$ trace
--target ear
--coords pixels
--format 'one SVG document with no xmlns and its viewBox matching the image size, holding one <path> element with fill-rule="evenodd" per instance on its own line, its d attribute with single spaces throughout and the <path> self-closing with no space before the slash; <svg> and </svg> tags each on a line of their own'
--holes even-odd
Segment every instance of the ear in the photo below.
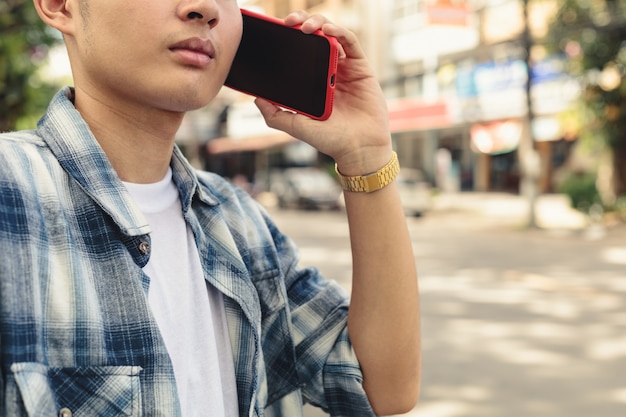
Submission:
<svg viewBox="0 0 626 417">
<path fill-rule="evenodd" d="M 40 17 L 45 23 L 54 28 L 55 28 L 65 35 L 73 34 L 75 20 L 73 12 L 74 2 L 71 0 L 33 0 L 36 9 Z"/>
</svg>

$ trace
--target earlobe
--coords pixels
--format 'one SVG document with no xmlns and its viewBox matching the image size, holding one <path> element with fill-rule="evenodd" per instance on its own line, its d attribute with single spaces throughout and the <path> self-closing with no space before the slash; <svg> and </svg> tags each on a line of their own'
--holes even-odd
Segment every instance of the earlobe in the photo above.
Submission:
<svg viewBox="0 0 626 417">
<path fill-rule="evenodd" d="M 36 9 L 40 17 L 45 23 L 66 35 L 73 33 L 73 16 L 71 12 L 71 0 L 33 0 Z"/>
</svg>

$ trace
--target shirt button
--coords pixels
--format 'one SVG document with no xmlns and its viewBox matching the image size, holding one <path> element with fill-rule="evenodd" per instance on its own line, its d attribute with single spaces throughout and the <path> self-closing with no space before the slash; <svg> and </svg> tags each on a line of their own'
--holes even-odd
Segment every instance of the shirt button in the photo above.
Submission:
<svg viewBox="0 0 626 417">
<path fill-rule="evenodd" d="M 139 252 L 143 255 L 145 256 L 149 254 L 150 252 L 150 245 L 149 243 L 144 241 L 144 242 L 139 243 L 138 248 Z"/>
<path fill-rule="evenodd" d="M 63 408 L 59 410 L 58 415 L 60 417 L 72 417 L 73 413 L 72 412 L 69 408 Z"/>
</svg>

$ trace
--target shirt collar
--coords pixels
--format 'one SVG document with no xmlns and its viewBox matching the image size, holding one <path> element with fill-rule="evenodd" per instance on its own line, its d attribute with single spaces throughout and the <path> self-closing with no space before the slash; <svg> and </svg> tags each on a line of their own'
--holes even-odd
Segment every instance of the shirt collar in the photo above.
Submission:
<svg viewBox="0 0 626 417">
<path fill-rule="evenodd" d="M 87 124 L 73 105 L 74 89 L 65 86 L 52 100 L 46 113 L 39 122 L 37 130 L 63 168 L 81 187 L 116 223 L 125 235 L 134 236 L 146 234 L 151 231 L 147 222 L 110 163 L 106 155 L 96 140 Z M 175 147 L 171 163 L 173 179 L 179 191 L 184 213 L 190 208 L 193 197 L 198 194 L 201 199 L 210 204 L 215 204 L 216 200 L 207 195 L 202 196 L 199 190 L 197 177 L 194 170 L 177 147 Z"/>
</svg>

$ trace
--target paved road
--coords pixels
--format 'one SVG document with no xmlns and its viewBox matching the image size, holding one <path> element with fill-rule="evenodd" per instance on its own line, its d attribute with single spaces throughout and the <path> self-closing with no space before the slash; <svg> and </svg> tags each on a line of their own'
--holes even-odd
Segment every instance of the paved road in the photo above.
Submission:
<svg viewBox="0 0 626 417">
<path fill-rule="evenodd" d="M 626 226 L 615 226 L 604 232 L 591 234 L 581 230 L 574 215 L 558 204 L 546 205 L 551 210 L 541 215 L 554 221 L 541 230 L 521 230 L 519 212 L 509 209 L 520 201 L 492 202 L 490 210 L 451 209 L 448 205 L 418 219 L 408 219 L 414 244 L 421 288 L 423 353 L 423 386 L 420 404 L 409 416 L 432 417 L 525 417 L 529 416 L 566 417 L 621 417 L 626 415 Z M 303 263 L 318 265 L 324 273 L 350 289 L 350 258 L 345 221 L 341 213 L 273 211 L 276 222 L 301 246 Z M 316 410 L 307 409 L 307 417 L 325 416 Z"/>
</svg>

